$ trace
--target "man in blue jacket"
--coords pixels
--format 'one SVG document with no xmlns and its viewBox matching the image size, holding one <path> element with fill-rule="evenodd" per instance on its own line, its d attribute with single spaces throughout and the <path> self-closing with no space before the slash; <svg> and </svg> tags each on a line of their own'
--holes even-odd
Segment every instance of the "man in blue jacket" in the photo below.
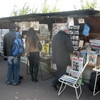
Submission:
<svg viewBox="0 0 100 100">
<path fill-rule="evenodd" d="M 14 40 L 16 36 L 16 30 L 18 26 L 16 24 L 12 23 L 10 26 L 9 32 L 6 34 L 5 35 L 3 41 L 3 46 L 4 58 L 7 58 L 8 66 L 7 73 L 6 84 L 11 84 L 12 82 L 15 86 L 19 84 L 20 83 L 19 78 L 19 57 L 18 56 L 16 57 L 12 56 L 12 48 Z M 12 80 L 13 74 L 14 76 L 13 82 Z"/>
<path fill-rule="evenodd" d="M 60 76 L 61 76 L 66 73 L 66 67 L 71 64 L 70 58 L 70 54 L 73 53 L 74 48 L 73 50 L 72 40 L 71 42 L 68 32 L 69 34 L 69 30 L 67 26 L 63 25 L 61 28 L 61 30 L 57 33 L 59 34 L 57 34 L 53 37 L 52 44 L 52 59 L 53 63 L 57 65 L 57 69 L 56 74 L 55 72 L 56 77 L 53 82 L 52 86 L 56 89 L 59 89 L 57 88 L 60 83 L 58 80 Z"/>
</svg>

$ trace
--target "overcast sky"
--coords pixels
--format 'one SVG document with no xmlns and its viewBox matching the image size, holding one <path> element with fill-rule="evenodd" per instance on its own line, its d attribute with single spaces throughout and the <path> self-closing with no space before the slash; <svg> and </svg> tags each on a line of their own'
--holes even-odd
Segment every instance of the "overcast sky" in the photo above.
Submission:
<svg viewBox="0 0 100 100">
<path fill-rule="evenodd" d="M 24 5 L 26 2 L 28 6 L 29 4 L 30 8 L 37 8 L 38 6 L 38 9 L 41 8 L 41 3 L 42 5 L 44 0 L 2 0 L 0 3 L 0 17 L 9 17 L 10 16 L 12 11 L 14 7 L 14 5 L 15 5 L 17 9 L 21 9 Z M 62 11 L 74 10 L 74 6 L 75 4 L 77 9 L 80 8 L 80 2 L 79 1 L 81 0 L 59 0 L 57 7 L 58 8 Z M 48 4 L 52 7 L 53 4 L 56 4 L 54 2 L 57 0 L 47 0 L 50 2 Z M 100 0 L 96 0 L 99 2 L 98 4 L 100 5 L 99 3 L 100 3 Z M 88 1 L 92 1 L 94 0 L 90 0 Z"/>
</svg>

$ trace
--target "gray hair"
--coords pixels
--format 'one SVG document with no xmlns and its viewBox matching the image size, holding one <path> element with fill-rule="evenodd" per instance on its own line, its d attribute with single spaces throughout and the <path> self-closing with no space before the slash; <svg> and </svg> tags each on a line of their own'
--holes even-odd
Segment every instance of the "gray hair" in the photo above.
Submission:
<svg viewBox="0 0 100 100">
<path fill-rule="evenodd" d="M 69 30 L 68 27 L 69 26 L 63 25 L 62 25 L 60 29 L 63 31 L 68 30 Z"/>
</svg>

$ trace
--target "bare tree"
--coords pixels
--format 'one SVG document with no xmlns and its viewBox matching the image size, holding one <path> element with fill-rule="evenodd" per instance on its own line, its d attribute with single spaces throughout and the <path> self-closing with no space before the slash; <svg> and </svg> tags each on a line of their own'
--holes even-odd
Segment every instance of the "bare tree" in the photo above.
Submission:
<svg viewBox="0 0 100 100">
<path fill-rule="evenodd" d="M 56 0 L 56 1 L 53 7 L 52 8 L 47 4 L 48 2 L 48 0 L 44 0 L 44 1 L 41 7 L 40 11 L 38 11 L 38 8 L 34 9 L 36 8 L 31 9 L 30 6 L 25 3 L 23 7 L 21 9 L 17 9 L 17 6 L 14 5 L 14 7 L 12 11 L 11 16 L 15 16 L 28 14 L 33 13 L 41 13 L 39 12 L 43 13 L 56 12 L 60 11 L 59 10 L 57 7 L 57 4 L 58 0 Z"/>
<path fill-rule="evenodd" d="M 11 16 L 15 16 L 28 14 L 32 12 L 32 11 L 29 6 L 28 4 L 27 6 L 26 2 L 23 7 L 21 9 L 17 9 L 17 6 L 14 5 L 14 7 L 12 11 Z"/>
<path fill-rule="evenodd" d="M 44 2 L 41 8 L 41 12 L 44 13 L 54 12 L 58 12 L 59 10 L 57 7 L 58 0 L 56 0 L 56 1 L 53 7 L 52 8 L 47 4 L 48 0 L 44 0 Z"/>
<path fill-rule="evenodd" d="M 11 16 L 18 16 L 18 14 L 19 10 L 17 10 L 17 6 L 15 4 L 14 7 L 12 11 Z"/>
<path fill-rule="evenodd" d="M 32 11 L 29 6 L 25 3 L 23 7 L 21 7 L 23 8 L 19 10 L 19 15 L 23 15 L 31 13 Z"/>
<path fill-rule="evenodd" d="M 93 9 L 97 7 L 97 0 L 92 1 L 94 2 L 89 2 L 88 0 L 84 1 L 86 0 L 80 0 L 81 4 L 81 8 L 84 9 Z"/>
</svg>

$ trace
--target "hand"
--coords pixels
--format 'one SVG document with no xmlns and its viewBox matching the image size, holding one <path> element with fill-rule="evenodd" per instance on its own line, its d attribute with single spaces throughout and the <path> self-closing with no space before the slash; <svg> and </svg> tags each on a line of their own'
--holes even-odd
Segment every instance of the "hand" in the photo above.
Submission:
<svg viewBox="0 0 100 100">
<path fill-rule="evenodd" d="M 9 56 L 3 56 L 4 60 L 6 61 L 8 57 Z"/>
<path fill-rule="evenodd" d="M 3 56 L 3 58 L 8 58 L 8 56 Z"/>
</svg>

